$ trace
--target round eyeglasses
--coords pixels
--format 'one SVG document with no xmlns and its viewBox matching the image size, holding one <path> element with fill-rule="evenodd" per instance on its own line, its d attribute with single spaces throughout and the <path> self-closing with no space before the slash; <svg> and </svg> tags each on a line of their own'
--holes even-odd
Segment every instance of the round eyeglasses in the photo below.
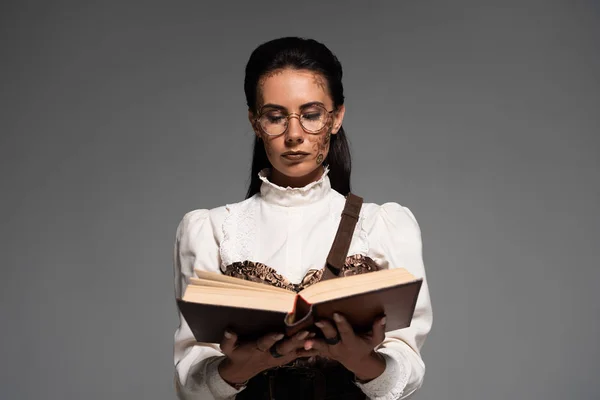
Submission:
<svg viewBox="0 0 600 400">
<path fill-rule="evenodd" d="M 286 113 L 279 109 L 268 109 L 262 112 L 256 119 L 262 130 L 269 136 L 276 136 L 281 135 L 287 131 L 290 118 L 297 117 L 302 127 L 306 132 L 314 134 L 320 133 L 325 127 L 330 117 L 334 110 L 330 111 L 319 105 L 312 105 L 303 109 L 300 114 L 294 113 Z"/>
</svg>

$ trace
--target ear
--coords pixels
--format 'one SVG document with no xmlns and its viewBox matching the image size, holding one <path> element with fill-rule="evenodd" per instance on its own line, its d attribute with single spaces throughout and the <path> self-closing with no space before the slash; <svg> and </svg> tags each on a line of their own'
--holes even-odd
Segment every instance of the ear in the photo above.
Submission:
<svg viewBox="0 0 600 400">
<path fill-rule="evenodd" d="M 337 110 L 333 113 L 334 117 L 333 125 L 331 133 L 333 134 L 337 134 L 342 124 L 343 119 L 345 114 L 345 105 L 342 104 Z"/>
<path fill-rule="evenodd" d="M 250 109 L 248 109 L 248 119 L 251 125 L 256 136 L 259 138 L 261 137 L 260 133 L 256 128 L 253 111 Z"/>
</svg>

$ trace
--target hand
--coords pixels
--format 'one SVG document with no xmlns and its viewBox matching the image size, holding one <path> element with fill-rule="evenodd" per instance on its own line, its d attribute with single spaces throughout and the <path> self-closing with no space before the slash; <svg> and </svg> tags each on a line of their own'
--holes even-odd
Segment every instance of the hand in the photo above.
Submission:
<svg viewBox="0 0 600 400">
<path fill-rule="evenodd" d="M 335 327 L 329 320 L 321 320 L 314 324 L 322 330 L 325 339 L 312 339 L 306 340 L 305 350 L 317 350 L 320 356 L 336 360 L 349 370 L 354 373 L 359 380 L 367 381 L 375 378 L 385 371 L 385 360 L 373 349 L 385 339 L 385 316 L 377 319 L 373 324 L 371 332 L 361 335 L 356 335 L 352 327 L 343 315 L 336 313 L 334 315 Z"/>
<path fill-rule="evenodd" d="M 286 364 L 300 357 L 309 357 L 317 354 L 316 350 L 305 350 L 305 339 L 315 336 L 307 331 L 301 331 L 292 337 L 280 342 L 284 338 L 284 334 L 268 334 L 255 341 L 239 344 L 237 334 L 227 331 L 220 345 L 222 351 L 227 357 L 219 366 L 219 372 L 222 378 L 230 384 L 235 385 L 243 383 L 257 374 L 267 369 Z M 272 346 L 281 357 L 275 358 L 270 350 Z"/>
</svg>

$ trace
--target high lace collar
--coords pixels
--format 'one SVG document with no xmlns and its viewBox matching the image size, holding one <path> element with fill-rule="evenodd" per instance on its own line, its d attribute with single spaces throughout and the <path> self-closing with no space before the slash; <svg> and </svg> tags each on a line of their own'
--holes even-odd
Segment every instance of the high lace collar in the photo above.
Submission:
<svg viewBox="0 0 600 400">
<path fill-rule="evenodd" d="M 269 179 L 271 171 L 268 167 L 259 172 L 258 176 L 262 182 L 260 189 L 260 195 L 266 202 L 286 207 L 290 207 L 307 205 L 318 201 L 324 198 L 329 192 L 331 188 L 330 180 L 328 176 L 329 168 L 325 166 L 322 176 L 317 180 L 310 183 L 303 187 L 291 188 L 293 187 L 283 187 L 272 183 Z"/>
</svg>

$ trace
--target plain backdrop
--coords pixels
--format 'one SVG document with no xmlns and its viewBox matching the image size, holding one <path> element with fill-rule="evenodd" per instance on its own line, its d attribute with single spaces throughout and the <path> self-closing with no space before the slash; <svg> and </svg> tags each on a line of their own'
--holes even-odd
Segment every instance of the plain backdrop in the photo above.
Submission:
<svg viewBox="0 0 600 400">
<path fill-rule="evenodd" d="M 172 248 L 177 225 L 187 211 L 242 201 L 248 184 L 252 139 L 243 92 L 244 67 L 252 50 L 264 41 L 289 34 L 314 38 L 326 44 L 343 63 L 347 112 L 344 125 L 353 149 L 353 191 L 375 203 L 394 201 L 411 208 L 420 223 L 434 315 L 433 329 L 422 350 L 427 369 L 424 385 L 415 400 L 599 399 L 600 319 L 598 248 L 600 244 L 600 4 L 592 1 L 388 1 L 384 2 L 150 1 L 3 1 L 0 6 L 0 146 L 1 284 L 0 399 L 173 399 L 172 343 L 177 321 L 173 287 Z"/>
</svg>

